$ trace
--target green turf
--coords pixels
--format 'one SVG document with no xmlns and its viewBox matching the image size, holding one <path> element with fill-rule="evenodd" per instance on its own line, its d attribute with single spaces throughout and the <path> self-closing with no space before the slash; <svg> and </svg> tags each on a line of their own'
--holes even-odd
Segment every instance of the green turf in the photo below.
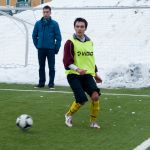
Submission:
<svg viewBox="0 0 150 150">
<path fill-rule="evenodd" d="M 47 93 L 37 92 L 24 92 L 2 91 L 0 90 L 0 150 L 131 150 L 145 140 L 150 137 L 150 97 L 140 97 L 118 96 L 113 96 L 101 95 L 101 112 L 99 116 L 99 122 L 101 126 L 101 130 L 91 129 L 89 127 L 89 111 L 90 101 L 81 109 L 75 114 L 73 119 L 74 123 L 72 128 L 67 128 L 64 124 L 64 115 L 73 99 L 72 94 Z M 15 122 L 16 118 L 20 115 L 25 113 L 33 116 L 34 124 L 33 128 L 26 132 L 22 132 L 21 130 L 16 127 Z M 150 89 L 102 89 L 102 93 L 118 93 L 141 94 L 150 94 Z M 32 85 L 0 84 L 0 89 L 27 89 L 35 90 Z M 67 87 L 56 87 L 56 90 L 63 90 L 68 91 L 71 90 Z M 49 90 L 46 88 L 42 90 Z M 136 114 L 132 114 L 133 111 Z"/>
</svg>

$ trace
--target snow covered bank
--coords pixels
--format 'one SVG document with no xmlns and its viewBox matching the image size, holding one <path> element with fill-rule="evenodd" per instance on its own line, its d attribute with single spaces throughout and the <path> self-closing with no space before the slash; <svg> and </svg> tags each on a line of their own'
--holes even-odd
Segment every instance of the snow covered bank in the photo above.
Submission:
<svg viewBox="0 0 150 150">
<path fill-rule="evenodd" d="M 90 36 L 94 43 L 96 62 L 99 72 L 102 77 L 104 82 L 101 86 L 106 87 L 128 87 L 133 88 L 146 87 L 150 87 L 150 21 L 150 10 L 78 10 L 53 10 L 52 17 L 59 22 L 63 37 L 62 46 L 58 55 L 56 55 L 56 85 L 68 85 L 66 79 L 62 62 L 63 52 L 63 46 L 65 42 L 72 34 L 74 32 L 72 23 L 76 17 L 81 16 L 87 19 L 89 23 L 87 34 Z M 25 35 L 23 26 L 19 23 L 13 21 L 5 17 L 1 16 L 0 17 L 0 66 L 3 64 L 18 64 L 22 65 L 24 63 L 25 47 Z M 0 68 L 0 82 L 15 83 L 29 83 L 36 84 L 38 81 L 38 70 L 37 51 L 34 47 L 31 37 L 33 26 L 28 24 L 29 36 L 29 65 L 25 68 L 21 67 L 13 68 Z M 126 5 L 134 6 L 143 5 L 150 5 L 150 1 L 122 0 L 108 0 L 103 1 L 98 0 L 94 1 L 88 0 L 78 0 L 74 1 L 62 0 L 53 0 L 53 2 L 48 4 L 54 7 L 80 7 L 85 6 L 116 6 L 117 4 L 121 6 Z M 42 17 L 42 12 L 38 10 L 33 13 L 32 11 L 26 11 L 16 15 L 16 17 L 23 19 L 33 24 Z M 47 75 L 48 77 L 48 70 Z"/>
</svg>

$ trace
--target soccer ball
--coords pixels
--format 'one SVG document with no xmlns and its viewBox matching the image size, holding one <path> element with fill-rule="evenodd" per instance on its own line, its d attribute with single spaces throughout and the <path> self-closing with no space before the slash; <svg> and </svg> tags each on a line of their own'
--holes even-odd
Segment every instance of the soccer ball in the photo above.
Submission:
<svg viewBox="0 0 150 150">
<path fill-rule="evenodd" d="M 16 123 L 17 127 L 22 128 L 20 129 L 24 130 L 28 129 L 32 127 L 33 123 L 32 117 L 26 114 L 23 114 L 16 119 Z"/>
</svg>

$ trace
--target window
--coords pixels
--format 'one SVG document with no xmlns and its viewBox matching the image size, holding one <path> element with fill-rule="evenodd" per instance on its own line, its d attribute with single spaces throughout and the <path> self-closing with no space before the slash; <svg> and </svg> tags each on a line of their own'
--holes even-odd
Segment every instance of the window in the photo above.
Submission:
<svg viewBox="0 0 150 150">
<path fill-rule="evenodd" d="M 6 5 L 10 5 L 10 0 L 6 0 Z"/>
<path fill-rule="evenodd" d="M 41 4 L 44 4 L 44 0 L 41 0 Z"/>
</svg>

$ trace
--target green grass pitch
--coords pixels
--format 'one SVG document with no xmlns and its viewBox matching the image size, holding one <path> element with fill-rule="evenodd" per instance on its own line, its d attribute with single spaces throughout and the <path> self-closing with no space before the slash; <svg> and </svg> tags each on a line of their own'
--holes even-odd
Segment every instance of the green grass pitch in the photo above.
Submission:
<svg viewBox="0 0 150 150">
<path fill-rule="evenodd" d="M 150 97 L 139 96 L 117 95 L 108 95 L 105 93 L 139 94 L 146 95 L 150 94 L 150 89 L 102 89 L 101 92 L 104 93 L 101 97 L 101 109 L 98 122 L 101 126 L 101 129 L 93 129 L 89 128 L 89 113 L 90 101 L 74 115 L 73 120 L 73 128 L 67 128 L 64 123 L 64 115 L 73 100 L 73 95 L 65 93 L 47 93 L 36 91 L 37 92 L 31 91 L 4 91 L 0 90 L 0 150 L 131 150 L 148 138 L 150 137 Z M 32 128 L 26 132 L 22 132 L 19 128 L 16 127 L 15 121 L 18 116 L 25 113 L 33 116 L 34 124 Z M 35 90 L 32 85 L 0 84 L 0 89 L 12 89 Z M 57 88 L 54 90 L 69 91 L 71 90 L 67 87 L 56 87 Z M 48 88 L 45 88 L 44 91 L 48 91 Z"/>
</svg>

